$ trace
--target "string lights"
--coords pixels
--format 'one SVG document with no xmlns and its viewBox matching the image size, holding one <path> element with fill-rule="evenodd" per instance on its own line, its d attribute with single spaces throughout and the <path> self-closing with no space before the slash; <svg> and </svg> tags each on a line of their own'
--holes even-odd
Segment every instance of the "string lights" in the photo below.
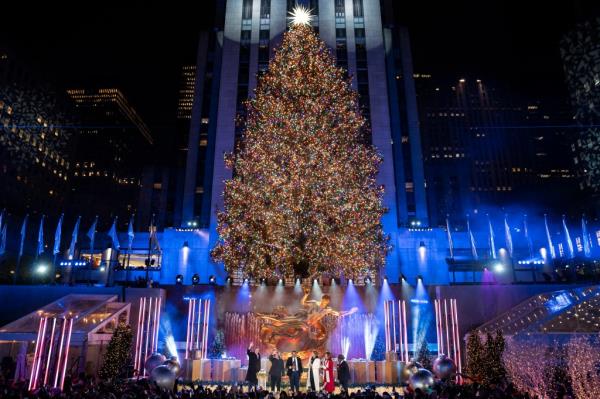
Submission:
<svg viewBox="0 0 600 399">
<path fill-rule="evenodd" d="M 234 153 L 226 156 L 226 165 L 234 171 L 234 177 L 224 184 L 224 210 L 218 214 L 218 231 L 220 238 L 212 253 L 213 259 L 223 263 L 230 274 L 241 272 L 254 278 L 274 278 L 297 273 L 343 275 L 350 279 L 369 274 L 384 265 L 386 253 L 389 249 L 387 236 L 383 233 L 381 219 L 386 210 L 382 205 L 383 187 L 376 184 L 376 176 L 382 159 L 368 141 L 366 122 L 359 109 L 357 96 L 343 70 L 337 67 L 330 51 L 306 23 L 293 24 L 276 51 L 267 73 L 260 78 L 255 97 L 247 102 L 247 117 L 243 136 Z"/>
</svg>

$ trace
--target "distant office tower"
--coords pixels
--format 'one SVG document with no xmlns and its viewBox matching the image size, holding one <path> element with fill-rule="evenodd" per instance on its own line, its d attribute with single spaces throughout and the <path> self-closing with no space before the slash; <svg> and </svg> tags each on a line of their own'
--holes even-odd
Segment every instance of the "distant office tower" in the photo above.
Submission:
<svg viewBox="0 0 600 399">
<path fill-rule="evenodd" d="M 138 203 L 140 183 L 143 165 L 151 162 L 147 159 L 153 140 L 150 130 L 119 89 L 113 88 L 103 88 L 98 90 L 80 89 L 68 89 L 68 93 L 75 105 L 82 126 L 76 139 L 76 148 L 72 170 L 73 182 L 72 195 L 70 201 L 74 213 L 92 217 L 91 212 L 103 215 L 119 215 L 124 223 L 134 211 Z"/>
<path fill-rule="evenodd" d="M 185 65 L 182 67 L 179 85 L 178 95 L 177 118 L 187 120 L 191 119 L 192 109 L 194 97 L 195 80 L 196 72 L 196 65 Z"/>
<path fill-rule="evenodd" d="M 564 36 L 561 41 L 560 48 L 575 121 L 580 125 L 579 134 L 577 139 L 573 146 L 575 154 L 574 160 L 577 167 L 582 189 L 590 190 L 597 198 L 600 193 L 600 127 L 600 65 L 600 17 L 593 20 L 581 23 L 572 31 Z"/>
<path fill-rule="evenodd" d="M 464 223 L 466 214 L 497 207 L 523 205 L 533 205 L 547 210 L 564 205 L 564 190 L 573 190 L 572 162 L 564 155 L 570 151 L 565 129 L 560 127 L 568 122 L 563 107 L 537 101 L 533 102 L 489 86 L 479 79 L 460 78 L 452 81 L 436 79 L 428 74 L 414 74 L 417 86 L 427 181 L 427 194 L 432 225 L 444 225 L 447 214 L 455 225 Z"/>
<path fill-rule="evenodd" d="M 279 44 L 288 25 L 288 14 L 297 3 L 309 8 L 315 16 L 312 26 L 330 48 L 339 66 L 346 68 L 352 77 L 352 84 L 360 95 L 360 106 L 370 125 L 372 142 L 383 156 L 384 160 L 379 173 L 379 182 L 386 187 L 384 202 L 389 212 L 384 218 L 384 229 L 392 234 L 400 226 L 418 220 L 423 226 L 428 223 L 427 207 L 416 103 L 409 44 L 407 34 L 389 24 L 389 28 L 383 25 L 382 17 L 391 7 L 393 1 L 365 0 L 318 0 L 307 1 L 273 0 L 220 0 L 217 6 L 216 29 L 201 36 L 199 41 L 194 100 L 191 119 L 182 207 L 182 226 L 196 223 L 202 227 L 211 227 L 211 241 L 215 240 L 216 211 L 223 208 L 222 197 L 225 180 L 231 177 L 231 171 L 225 168 L 224 154 L 232 151 L 242 132 L 236 121 L 236 116 L 244 114 L 243 101 L 252 95 L 259 74 L 265 71 L 274 48 Z"/>
<path fill-rule="evenodd" d="M 37 77 L 31 74 L 29 68 L 12 53 L 0 48 L 0 185 L 2 193 L 0 200 L 0 209 L 6 208 L 9 212 L 19 214 L 40 212 L 49 215 L 57 215 L 64 204 L 70 182 L 71 160 L 71 139 L 75 131 L 68 127 L 74 123 L 65 97 L 46 89 L 41 89 Z"/>
</svg>

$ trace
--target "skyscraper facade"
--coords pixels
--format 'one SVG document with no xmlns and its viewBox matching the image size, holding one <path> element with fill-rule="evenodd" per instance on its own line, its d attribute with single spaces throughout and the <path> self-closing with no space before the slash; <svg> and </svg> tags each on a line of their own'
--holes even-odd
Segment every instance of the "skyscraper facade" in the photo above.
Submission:
<svg viewBox="0 0 600 399">
<path fill-rule="evenodd" d="M 523 98 L 514 92 L 509 93 L 477 78 L 440 79 L 429 74 L 415 73 L 414 77 L 417 87 L 427 183 L 427 195 L 432 226 L 444 226 L 447 216 L 453 225 L 465 224 L 466 215 L 513 206 L 547 212 L 554 210 L 564 213 L 564 195 L 569 192 L 573 201 L 574 181 L 572 160 L 566 156 L 570 150 L 568 131 L 565 127 L 569 123 L 564 106 L 548 100 L 536 101 Z"/>
<path fill-rule="evenodd" d="M 39 212 L 55 216 L 64 205 L 71 181 L 72 161 L 72 138 L 76 133 L 72 112 L 64 96 L 40 82 L 37 75 L 33 74 L 27 64 L 8 49 L 0 48 L 0 185 L 3 189 L 0 207 L 16 214 L 35 213 Z"/>
<path fill-rule="evenodd" d="M 314 16 L 312 26 L 335 56 L 337 64 L 347 70 L 354 88 L 358 91 L 361 110 L 368 119 L 372 143 L 384 158 L 377 181 L 385 186 L 384 204 L 389 210 L 383 219 L 384 228 L 394 243 L 398 227 L 417 222 L 425 226 L 428 222 L 425 187 L 412 67 L 407 35 L 382 18 L 392 7 L 392 1 L 367 0 L 312 0 L 308 1 L 272 0 L 220 0 L 217 9 L 215 30 L 200 37 L 196 70 L 196 80 L 189 135 L 182 213 L 182 225 L 196 224 L 209 229 L 211 243 L 216 240 L 216 212 L 223 207 L 222 195 L 225 181 L 231 177 L 231 171 L 225 168 L 224 155 L 233 151 L 242 132 L 235 119 L 244 113 L 243 101 L 252 96 L 257 83 L 257 77 L 267 69 L 269 60 L 287 28 L 289 12 L 298 4 L 308 7 Z"/>
<path fill-rule="evenodd" d="M 574 160 L 580 180 L 581 188 L 593 194 L 597 200 L 600 190 L 600 122 L 600 17 L 593 20 L 580 23 L 577 27 L 563 37 L 561 41 L 561 54 L 571 101 L 573 113 L 573 118 L 580 127 L 578 138 L 573 144 Z"/>
<path fill-rule="evenodd" d="M 89 212 L 95 212 L 102 215 L 119 215 L 124 222 L 135 212 L 138 202 L 143 165 L 149 163 L 147 157 L 153 141 L 149 128 L 119 89 L 115 88 L 102 88 L 97 90 L 87 89 L 72 89 L 66 90 L 75 106 L 82 125 L 76 140 L 72 171 L 73 180 L 70 201 L 73 213 L 84 216 L 93 217 Z M 94 210 L 89 207 L 89 203 L 95 203 Z M 96 201 L 100 197 L 104 201 Z"/>
</svg>

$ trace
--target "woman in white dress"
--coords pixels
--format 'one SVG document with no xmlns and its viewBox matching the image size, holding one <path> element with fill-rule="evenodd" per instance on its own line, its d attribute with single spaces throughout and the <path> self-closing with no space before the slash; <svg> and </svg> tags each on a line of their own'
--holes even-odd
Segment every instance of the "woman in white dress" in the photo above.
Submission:
<svg viewBox="0 0 600 399">
<path fill-rule="evenodd" d="M 320 385 L 321 361 L 316 351 L 314 351 L 310 358 L 308 367 L 307 390 L 310 391 L 319 392 L 321 388 Z"/>
</svg>

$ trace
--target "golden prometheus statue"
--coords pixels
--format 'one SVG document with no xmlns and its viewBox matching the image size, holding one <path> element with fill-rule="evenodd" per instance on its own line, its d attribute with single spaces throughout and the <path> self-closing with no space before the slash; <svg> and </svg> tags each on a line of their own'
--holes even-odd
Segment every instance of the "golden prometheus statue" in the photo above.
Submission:
<svg viewBox="0 0 600 399">
<path fill-rule="evenodd" d="M 262 342 L 265 346 L 284 352 L 297 351 L 300 357 L 308 357 L 309 353 L 316 349 L 321 354 L 324 350 L 330 333 L 336 326 L 340 318 L 355 313 L 358 309 L 354 307 L 348 311 L 338 311 L 331 308 L 329 294 L 322 295 L 320 301 L 308 299 L 310 292 L 310 288 L 305 288 L 303 297 L 301 301 L 302 308 L 297 313 L 290 315 L 284 306 L 279 306 L 274 309 L 272 314 L 255 314 L 262 322 L 260 333 Z"/>
</svg>

